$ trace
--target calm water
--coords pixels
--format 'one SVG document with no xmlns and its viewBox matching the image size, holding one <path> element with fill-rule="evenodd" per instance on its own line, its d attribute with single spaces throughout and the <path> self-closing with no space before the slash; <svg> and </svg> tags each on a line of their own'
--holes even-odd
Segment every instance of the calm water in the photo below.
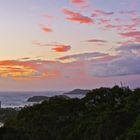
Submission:
<svg viewBox="0 0 140 140">
<path fill-rule="evenodd" d="M 58 92 L 0 92 L 0 100 L 3 108 L 8 107 L 23 107 L 23 106 L 31 104 L 32 103 L 27 102 L 27 100 L 29 97 L 36 96 L 46 96 L 51 97 L 57 95 L 61 95 L 65 92 L 60 92 L 60 91 Z M 76 98 L 74 97 L 80 98 L 84 96 L 82 95 L 67 95 L 71 97 L 72 98 Z"/>
</svg>

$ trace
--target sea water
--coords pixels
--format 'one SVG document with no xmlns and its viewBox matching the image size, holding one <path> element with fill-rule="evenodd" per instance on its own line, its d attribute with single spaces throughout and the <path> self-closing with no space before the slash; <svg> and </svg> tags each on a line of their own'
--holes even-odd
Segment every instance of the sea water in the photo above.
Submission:
<svg viewBox="0 0 140 140">
<path fill-rule="evenodd" d="M 58 91 L 40 91 L 36 92 L 32 91 L 27 91 L 25 92 L 0 92 L 0 96 L 1 106 L 2 108 L 13 107 L 11 108 L 18 107 L 25 107 L 23 106 L 33 104 L 28 102 L 27 103 L 27 99 L 33 96 L 44 96 L 51 97 L 57 95 L 61 95 L 66 92 Z M 74 95 L 66 95 L 72 98 L 79 98 L 83 97 L 83 95 L 79 95 L 78 94 Z"/>
</svg>

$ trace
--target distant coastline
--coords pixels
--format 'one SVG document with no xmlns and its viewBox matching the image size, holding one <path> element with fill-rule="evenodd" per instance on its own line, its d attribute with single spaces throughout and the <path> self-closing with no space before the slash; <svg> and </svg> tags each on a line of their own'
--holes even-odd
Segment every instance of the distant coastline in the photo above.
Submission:
<svg viewBox="0 0 140 140">
<path fill-rule="evenodd" d="M 32 91 L 27 92 L 29 91 L 24 92 L 10 91 L 12 92 L 8 91 L 7 92 L 5 91 L 0 91 L 0 95 L 1 107 L 4 108 L 16 108 L 23 107 L 27 105 L 28 106 L 32 105 L 32 102 L 28 102 L 28 99 L 32 97 L 37 97 L 41 96 L 47 98 L 45 97 L 49 97 L 61 95 L 65 95 L 72 98 L 81 98 L 85 96 L 85 92 L 84 94 L 80 92 L 78 92 L 79 91 L 85 91 L 80 89 L 76 89 L 68 92 L 62 91 L 36 91 L 30 92 Z M 72 91 L 77 91 L 77 92 L 73 93 L 75 92 Z"/>
</svg>

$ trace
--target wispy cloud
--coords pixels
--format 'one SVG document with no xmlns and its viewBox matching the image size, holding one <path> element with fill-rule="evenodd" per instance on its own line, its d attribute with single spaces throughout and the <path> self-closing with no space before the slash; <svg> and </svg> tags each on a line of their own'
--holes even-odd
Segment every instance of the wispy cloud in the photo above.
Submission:
<svg viewBox="0 0 140 140">
<path fill-rule="evenodd" d="M 71 11 L 71 10 L 64 8 L 63 7 L 62 12 L 69 17 L 65 18 L 70 21 L 82 23 L 88 24 L 93 23 L 93 19 L 87 16 L 85 16 L 80 13 Z"/>
<path fill-rule="evenodd" d="M 99 21 L 100 21 L 99 24 L 105 24 L 103 25 L 110 24 L 111 20 L 100 18 Z"/>
<path fill-rule="evenodd" d="M 136 16 L 136 11 L 135 10 L 132 10 L 128 11 L 119 11 L 120 14 L 123 14 L 131 16 Z"/>
<path fill-rule="evenodd" d="M 44 13 L 46 14 L 42 14 L 42 16 L 48 20 L 53 20 L 54 18 L 55 17 L 51 15 Z"/>
<path fill-rule="evenodd" d="M 53 32 L 53 29 L 50 27 L 42 25 L 40 25 L 41 28 L 43 32 L 50 33 L 48 32 Z"/>
<path fill-rule="evenodd" d="M 89 53 L 84 53 L 69 55 L 58 58 L 60 60 L 86 60 L 95 58 L 100 57 L 106 56 L 108 54 L 97 52 L 87 52 Z"/>
<path fill-rule="evenodd" d="M 50 45 L 51 44 L 44 43 L 37 40 L 33 40 L 32 43 L 33 45 L 40 46 L 41 47 Z"/>
<path fill-rule="evenodd" d="M 136 18 L 132 18 L 131 20 L 134 25 L 139 25 L 140 23 L 140 17 L 134 17 Z"/>
</svg>

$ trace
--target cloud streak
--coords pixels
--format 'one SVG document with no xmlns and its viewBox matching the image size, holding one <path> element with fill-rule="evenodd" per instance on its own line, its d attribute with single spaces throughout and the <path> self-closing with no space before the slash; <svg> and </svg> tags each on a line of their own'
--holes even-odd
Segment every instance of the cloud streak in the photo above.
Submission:
<svg viewBox="0 0 140 140">
<path fill-rule="evenodd" d="M 140 52 L 140 44 L 130 44 L 125 46 L 121 46 L 115 50 L 117 50 L 118 51 L 127 53 L 125 52 L 129 52 L 133 54 L 133 51 L 137 51 L 137 54 L 139 50 Z"/>
<path fill-rule="evenodd" d="M 71 3 L 81 5 L 89 3 L 88 2 L 88 0 L 70 0 Z"/>
<path fill-rule="evenodd" d="M 107 41 L 106 40 L 96 39 L 89 39 L 91 40 L 86 40 L 86 42 L 97 43 L 107 43 Z"/>
<path fill-rule="evenodd" d="M 71 59 L 77 60 L 81 60 L 79 61 L 84 60 L 93 59 L 94 58 L 106 56 L 108 54 L 97 52 L 89 52 L 87 53 L 75 54 L 62 57 L 58 58 L 60 60 L 73 60 Z"/>
<path fill-rule="evenodd" d="M 110 16 L 114 14 L 114 12 L 108 12 L 98 9 L 94 10 L 92 13 L 92 17 L 101 16 Z"/>
</svg>

